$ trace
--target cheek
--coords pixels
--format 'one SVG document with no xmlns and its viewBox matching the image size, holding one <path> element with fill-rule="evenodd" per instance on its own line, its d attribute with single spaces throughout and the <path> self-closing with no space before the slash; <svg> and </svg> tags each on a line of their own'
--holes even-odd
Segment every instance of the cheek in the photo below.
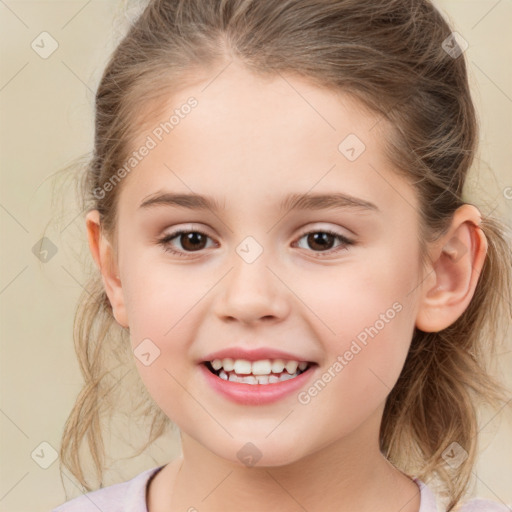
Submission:
<svg viewBox="0 0 512 512">
<path fill-rule="evenodd" d="M 378 338 L 382 347 L 386 347 L 388 338 L 392 340 L 393 347 L 409 343 L 415 316 L 414 313 L 413 292 L 416 280 L 415 270 L 405 268 L 400 259 L 389 258 L 387 262 L 380 256 L 373 265 L 368 262 L 355 262 L 316 276 L 301 283 L 300 279 L 295 279 L 295 289 L 308 308 L 315 313 L 318 319 L 318 336 L 324 339 L 330 351 L 335 350 L 339 353 L 349 350 L 351 341 L 356 339 L 363 344 L 374 338 Z"/>
<path fill-rule="evenodd" d="M 288 276 L 289 281 L 294 283 L 294 291 L 298 288 L 297 293 L 333 334 L 338 337 L 354 336 L 377 321 L 389 309 L 397 302 L 404 305 L 411 302 L 414 290 L 417 286 L 419 277 L 418 248 L 416 247 L 413 226 L 403 225 L 403 233 L 396 228 L 382 235 L 367 246 L 355 247 L 339 265 L 315 269 L 301 280 L 300 276 Z M 401 316 L 406 316 L 405 311 Z"/>
<path fill-rule="evenodd" d="M 183 321 L 186 317 L 194 315 L 194 308 L 200 301 L 202 297 L 212 285 L 210 282 L 212 277 L 207 275 L 203 279 L 194 272 L 191 266 L 168 263 L 162 255 L 155 257 L 155 249 L 131 253 L 126 260 L 126 279 L 123 283 L 123 293 L 131 332 L 144 337 L 154 337 L 161 340 L 169 338 L 175 331 L 180 329 Z"/>
<path fill-rule="evenodd" d="M 338 417 L 339 421 L 346 421 L 347 410 L 355 415 L 349 422 L 354 424 L 366 414 L 383 402 L 397 381 L 406 358 L 414 330 L 415 314 L 414 296 L 411 292 L 414 288 L 417 276 L 415 266 L 405 262 L 415 261 L 413 248 L 406 248 L 400 255 L 393 250 L 380 252 L 373 261 L 355 261 L 350 267 L 342 268 L 319 280 L 315 279 L 315 288 L 311 288 L 306 300 L 312 311 L 319 311 L 322 322 L 318 322 L 317 334 L 327 353 L 323 377 L 317 387 L 325 397 L 318 399 L 308 394 L 303 401 L 316 401 L 315 408 L 333 403 L 338 405 L 331 413 Z M 311 390 L 313 395 L 319 391 Z"/>
<path fill-rule="evenodd" d="M 318 375 L 317 379 L 311 382 L 311 386 L 303 391 L 298 400 L 310 417 L 329 418 L 323 434 L 328 439 L 349 434 L 355 430 L 383 405 L 387 397 L 396 383 L 403 367 L 412 335 L 413 329 L 408 318 L 410 306 L 394 303 L 395 308 L 382 309 L 384 320 L 369 314 L 367 310 L 359 314 L 363 317 L 363 328 L 352 317 L 350 326 L 339 324 L 339 334 L 334 342 L 329 344 L 329 356 Z M 376 307 L 377 313 L 382 310 Z"/>
<path fill-rule="evenodd" d="M 200 324 L 199 315 L 205 315 L 201 301 L 215 283 L 211 274 L 200 277 L 183 266 L 160 263 L 146 263 L 134 253 L 132 258 L 126 260 L 128 270 L 123 286 L 123 291 L 128 319 L 131 343 L 138 372 L 150 395 L 169 418 L 181 426 L 180 419 L 198 414 L 193 410 L 195 402 L 190 400 L 185 389 L 190 389 L 191 370 L 193 365 L 190 354 L 190 347 Z"/>
<path fill-rule="evenodd" d="M 194 368 L 190 356 L 189 348 L 198 324 L 195 312 L 191 307 L 197 300 L 192 301 L 180 294 L 159 291 L 148 285 L 144 287 L 144 292 L 138 294 L 131 303 L 130 336 L 136 367 L 141 378 L 150 395 L 167 417 L 181 428 L 186 428 L 186 418 L 192 418 L 201 413 L 196 402 L 191 400 L 187 390 L 192 389 Z M 200 401 L 200 396 L 193 395 Z"/>
</svg>

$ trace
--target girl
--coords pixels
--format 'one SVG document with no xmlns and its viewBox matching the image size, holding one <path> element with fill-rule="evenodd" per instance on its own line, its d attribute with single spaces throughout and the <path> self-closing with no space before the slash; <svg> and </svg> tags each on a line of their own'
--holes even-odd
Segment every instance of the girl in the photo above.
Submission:
<svg viewBox="0 0 512 512">
<path fill-rule="evenodd" d="M 511 257 L 504 226 L 465 200 L 463 187 L 477 147 L 478 132 L 461 43 L 429 0 L 151 0 L 112 56 L 97 91 L 95 151 L 84 179 L 87 237 L 98 270 L 76 316 L 76 346 L 86 384 L 65 426 L 60 460 L 89 492 L 56 508 L 54 512 L 89 511 L 322 511 L 361 512 L 508 511 L 506 503 L 465 498 L 477 452 L 477 405 L 503 406 L 509 398 L 506 389 L 491 378 L 489 363 L 510 319 Z M 150 468 L 127 482 L 103 487 L 102 406 L 118 404 L 132 368 L 148 393 L 147 408 L 134 407 L 133 417 L 152 419 L 148 446 L 172 423 L 179 427 L 182 455 L 166 465 Z M 93 491 L 84 475 L 79 449 L 86 437 L 103 488 Z M 133 400 L 147 394 L 128 387 Z"/>
</svg>

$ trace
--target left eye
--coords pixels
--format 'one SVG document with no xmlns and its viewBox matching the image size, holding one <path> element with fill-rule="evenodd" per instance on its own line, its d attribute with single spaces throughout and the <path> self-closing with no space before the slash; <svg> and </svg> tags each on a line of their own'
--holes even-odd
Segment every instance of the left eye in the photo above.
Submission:
<svg viewBox="0 0 512 512">
<path fill-rule="evenodd" d="M 206 241 L 209 237 L 206 233 L 195 230 L 179 230 L 166 235 L 157 242 L 163 246 L 164 250 L 173 254 L 184 257 L 187 253 L 200 251 L 205 248 Z M 321 250 L 312 252 L 328 253 L 337 252 L 341 250 L 347 250 L 347 247 L 355 243 L 339 233 L 328 230 L 318 230 L 304 233 L 298 240 L 299 242 L 305 237 L 306 243 Z M 180 250 L 176 250 L 172 247 L 171 240 L 178 239 L 182 247 Z M 332 249 L 333 240 L 337 239 L 340 243 L 336 248 Z"/>
<path fill-rule="evenodd" d="M 299 241 L 305 238 L 308 244 L 319 247 L 325 250 L 319 251 L 322 253 L 335 253 L 341 250 L 347 250 L 347 246 L 354 245 L 353 241 L 338 233 L 328 230 L 319 230 L 317 231 L 311 231 L 303 234 L 299 239 Z M 333 249 L 331 248 L 333 239 L 337 239 L 342 243 Z M 321 255 L 317 257 L 322 257 Z"/>
</svg>

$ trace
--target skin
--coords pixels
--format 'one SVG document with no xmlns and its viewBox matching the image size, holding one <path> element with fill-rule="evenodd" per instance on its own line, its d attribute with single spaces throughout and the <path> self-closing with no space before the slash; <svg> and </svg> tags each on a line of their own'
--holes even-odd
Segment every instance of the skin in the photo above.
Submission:
<svg viewBox="0 0 512 512">
<path fill-rule="evenodd" d="M 420 267 L 417 200 L 413 189 L 393 171 L 383 154 L 381 124 L 355 101 L 348 96 L 321 89 L 295 76 L 262 79 L 233 63 L 211 83 L 212 76 L 169 97 L 150 126 L 156 126 L 193 95 L 200 104 L 152 150 L 122 182 L 118 207 L 117 250 L 100 228 L 97 210 L 89 211 L 86 220 L 89 243 L 118 323 L 130 330 L 132 349 L 148 337 L 161 353 L 148 367 L 135 358 L 137 369 L 152 397 L 181 431 L 182 456 L 166 466 L 148 486 L 149 512 L 238 510 L 331 511 L 418 512 L 420 504 L 418 486 L 390 464 L 379 451 L 378 436 L 385 400 L 401 373 L 414 328 L 437 332 L 454 322 L 469 305 L 487 249 L 477 208 L 467 204 L 457 210 L 448 233 L 428 248 L 432 264 Z M 302 355 L 305 360 L 318 362 L 317 377 L 327 371 L 363 329 L 372 325 L 397 301 L 402 308 L 308 405 L 299 403 L 295 393 L 273 404 L 254 406 L 234 404 L 207 386 L 197 364 L 209 352 L 233 346 L 274 347 Z M 278 212 L 277 205 L 287 193 L 325 193 L 343 192 L 374 203 L 380 211 L 336 210 Z M 218 212 L 162 206 L 142 210 L 139 206 L 146 197 L 163 190 L 211 195 L 226 207 Z M 180 236 L 168 244 L 186 256 L 170 255 L 156 240 L 178 228 L 203 231 L 209 236 L 198 252 Z M 304 233 L 330 229 L 356 242 L 334 253 L 342 242 L 333 237 L 325 250 L 313 244 Z M 353 163 L 337 150 L 339 143 L 352 132 L 366 144 L 366 149 Z M 261 245 L 263 253 L 250 265 L 237 254 L 236 247 L 249 235 Z M 254 467 L 246 467 L 237 457 L 238 451 L 249 441 L 263 454 Z M 144 141 L 149 131 L 142 132 L 134 149 Z"/>
</svg>

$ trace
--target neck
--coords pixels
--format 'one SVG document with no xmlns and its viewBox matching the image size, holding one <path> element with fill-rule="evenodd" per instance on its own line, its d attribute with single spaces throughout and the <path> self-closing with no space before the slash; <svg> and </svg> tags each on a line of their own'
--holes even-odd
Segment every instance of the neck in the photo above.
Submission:
<svg viewBox="0 0 512 512">
<path fill-rule="evenodd" d="M 182 433 L 182 458 L 174 462 L 174 479 L 168 479 L 165 493 L 160 495 L 159 501 L 150 508 L 150 512 L 169 512 L 173 510 L 198 510 L 202 512 L 211 512 L 221 510 L 228 512 L 243 510 L 247 512 L 266 510 L 279 510 L 283 512 L 325 511 L 350 512 L 385 511 L 417 512 L 419 508 L 419 491 L 415 483 L 391 465 L 380 452 L 376 425 L 366 425 L 359 428 L 356 433 L 328 445 L 292 463 L 281 466 L 247 467 L 220 457 L 187 435 Z"/>
</svg>

